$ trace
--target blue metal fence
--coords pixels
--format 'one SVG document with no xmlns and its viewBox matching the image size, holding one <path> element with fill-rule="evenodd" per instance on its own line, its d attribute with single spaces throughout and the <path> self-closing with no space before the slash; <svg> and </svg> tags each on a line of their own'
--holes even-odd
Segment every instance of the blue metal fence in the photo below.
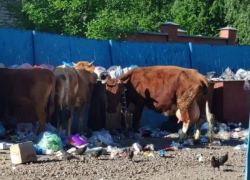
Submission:
<svg viewBox="0 0 250 180">
<path fill-rule="evenodd" d="M 203 74 L 214 70 L 219 75 L 228 67 L 232 68 L 235 71 L 240 68 L 247 69 L 250 67 L 250 46 L 211 45 L 198 44 L 170 43 L 146 43 L 124 42 L 93 40 L 84 38 L 70 37 L 33 31 L 27 31 L 4 28 L 0 28 L 0 62 L 4 63 L 7 66 L 17 64 L 28 63 L 32 65 L 37 64 L 48 63 L 54 66 L 62 64 L 62 61 L 69 62 L 76 62 L 80 60 L 86 60 L 88 61 L 95 60 L 95 65 L 107 68 L 113 65 L 119 65 L 123 67 L 129 66 L 133 64 L 140 66 L 163 65 L 175 65 L 183 67 L 192 68 L 196 69 Z"/>
<path fill-rule="evenodd" d="M 10 66 L 16 64 L 20 64 L 18 65 L 25 63 L 33 64 L 33 48 L 32 37 L 32 33 L 31 31 L 27 31 L 15 30 L 7 28 L 0 28 L 0 62 L 4 63 L 5 66 Z"/>
</svg>

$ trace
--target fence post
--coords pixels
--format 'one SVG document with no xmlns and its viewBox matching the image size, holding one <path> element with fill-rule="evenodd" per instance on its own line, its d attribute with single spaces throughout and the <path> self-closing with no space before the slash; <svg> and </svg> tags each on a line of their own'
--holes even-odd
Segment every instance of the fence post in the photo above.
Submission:
<svg viewBox="0 0 250 180">
<path fill-rule="evenodd" d="M 115 65 L 113 63 L 112 50 L 112 43 L 113 41 L 112 40 L 108 40 L 109 44 L 109 48 L 110 60 L 111 66 Z"/>
<path fill-rule="evenodd" d="M 250 134 L 248 131 L 248 140 L 247 143 L 248 141 L 247 148 L 246 158 L 245 173 L 245 180 L 250 180 L 250 176 L 249 176 L 248 172 L 250 165 L 249 159 L 250 155 Z M 250 104 L 249 106 L 249 125 L 250 127 Z M 250 97 L 250 90 L 249 92 L 249 99 Z M 248 126 L 248 130 L 249 130 L 249 128 Z"/>
<path fill-rule="evenodd" d="M 193 65 L 192 60 L 193 46 L 193 45 L 190 41 L 189 43 L 189 54 L 190 64 L 190 68 L 193 68 L 193 66 L 192 63 Z"/>
<path fill-rule="evenodd" d="M 36 60 L 35 47 L 35 39 L 34 41 L 35 36 L 34 38 L 36 32 L 33 30 L 32 33 L 32 47 L 33 61 L 33 65 L 36 65 Z"/>
</svg>

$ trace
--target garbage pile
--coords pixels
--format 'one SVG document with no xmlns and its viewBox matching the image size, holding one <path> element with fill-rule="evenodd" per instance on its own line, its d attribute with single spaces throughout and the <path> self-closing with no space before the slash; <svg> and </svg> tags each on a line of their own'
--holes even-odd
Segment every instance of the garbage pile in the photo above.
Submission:
<svg viewBox="0 0 250 180">
<path fill-rule="evenodd" d="M 208 79 L 214 81 L 219 81 L 236 80 L 246 80 L 244 81 L 250 80 L 250 71 L 249 71 L 242 69 L 238 69 L 236 73 L 232 72 L 234 71 L 228 67 L 219 77 L 215 72 L 208 72 L 206 76 L 207 78 Z"/>
</svg>

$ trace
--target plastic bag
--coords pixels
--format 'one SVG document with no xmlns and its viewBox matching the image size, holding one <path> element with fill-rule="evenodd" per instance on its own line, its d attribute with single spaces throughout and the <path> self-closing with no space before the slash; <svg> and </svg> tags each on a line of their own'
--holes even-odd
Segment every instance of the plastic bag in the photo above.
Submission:
<svg viewBox="0 0 250 180">
<path fill-rule="evenodd" d="M 224 140 L 230 140 L 230 133 L 226 131 L 222 131 L 224 130 L 220 131 L 219 132 L 216 136 L 218 136 L 216 137 Z"/>
<path fill-rule="evenodd" d="M 55 70 L 54 69 L 54 66 L 44 63 L 45 64 L 41 64 L 40 67 L 42 69 L 47 69 L 51 71 Z"/>
<path fill-rule="evenodd" d="M 248 80 L 245 80 L 243 88 L 245 90 L 250 90 L 250 84 Z"/>
<path fill-rule="evenodd" d="M 63 145 L 61 139 L 56 133 L 49 131 L 44 131 L 46 132 L 42 132 L 39 136 L 38 139 L 38 143 L 37 143 L 40 148 L 46 150 L 50 150 L 57 151 L 61 150 Z"/>
<path fill-rule="evenodd" d="M 34 67 L 28 63 L 25 63 L 21 65 L 17 68 L 20 69 L 32 69 Z"/>
<path fill-rule="evenodd" d="M 112 79 L 117 78 L 123 74 L 124 74 L 124 72 L 122 68 L 120 67 L 122 66 L 112 66 L 106 71 L 108 71 Z"/>
</svg>

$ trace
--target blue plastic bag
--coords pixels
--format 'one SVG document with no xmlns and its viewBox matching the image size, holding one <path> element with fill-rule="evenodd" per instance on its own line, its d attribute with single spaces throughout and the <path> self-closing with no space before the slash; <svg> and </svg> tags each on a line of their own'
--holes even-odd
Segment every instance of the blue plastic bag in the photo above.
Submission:
<svg viewBox="0 0 250 180">
<path fill-rule="evenodd" d="M 61 63 L 66 66 L 73 66 L 73 63 L 72 62 L 68 63 L 64 61 Z"/>
</svg>

